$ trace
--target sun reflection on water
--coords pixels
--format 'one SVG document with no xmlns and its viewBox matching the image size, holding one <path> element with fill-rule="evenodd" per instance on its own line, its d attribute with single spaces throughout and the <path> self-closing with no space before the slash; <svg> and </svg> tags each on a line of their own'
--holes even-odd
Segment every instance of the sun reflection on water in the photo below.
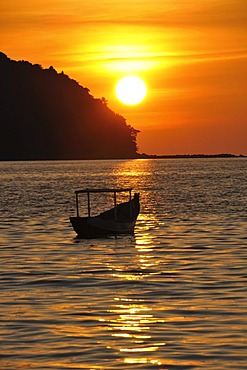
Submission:
<svg viewBox="0 0 247 370">
<path fill-rule="evenodd" d="M 155 342 L 151 334 L 151 327 L 159 323 L 163 323 L 164 321 L 154 317 L 152 308 L 147 305 L 143 299 L 119 298 L 114 298 L 115 303 L 112 309 L 108 311 L 110 314 L 111 319 L 109 319 L 107 323 L 110 334 L 114 341 L 113 347 L 121 353 L 125 355 L 124 363 L 144 363 L 161 364 L 161 361 L 152 357 L 151 353 L 156 352 L 160 347 L 165 345 L 165 342 L 161 342 L 159 341 Z M 135 357 L 131 356 L 135 353 Z M 137 353 L 141 355 L 136 356 Z"/>
<path fill-rule="evenodd" d="M 151 301 L 145 298 L 145 294 L 142 296 L 135 296 L 135 286 L 130 284 L 142 284 L 143 280 L 155 279 L 155 275 L 159 273 L 157 266 L 160 262 L 154 254 L 155 245 L 149 232 L 148 231 L 135 236 L 133 245 L 134 249 L 134 254 L 130 260 L 128 258 L 123 264 L 119 259 L 114 260 L 108 268 L 111 272 L 111 276 L 121 282 L 128 281 L 129 289 L 125 291 L 121 291 L 120 295 L 115 296 L 112 306 L 108 311 L 108 315 L 100 320 L 106 324 L 111 338 L 107 347 L 118 351 L 120 356 L 124 356 L 123 360 L 125 364 L 150 364 L 158 366 L 163 365 L 159 355 L 160 348 L 166 345 L 166 344 L 159 335 L 160 327 L 164 324 L 165 320 L 161 319 L 159 314 Z"/>
</svg>

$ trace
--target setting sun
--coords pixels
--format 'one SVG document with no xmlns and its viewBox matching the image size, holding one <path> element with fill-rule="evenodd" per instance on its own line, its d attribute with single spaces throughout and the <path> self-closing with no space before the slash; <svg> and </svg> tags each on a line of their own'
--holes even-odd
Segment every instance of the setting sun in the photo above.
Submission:
<svg viewBox="0 0 247 370">
<path fill-rule="evenodd" d="M 147 91 L 146 85 L 142 79 L 136 76 L 128 76 L 124 77 L 120 80 L 119 81 L 116 86 L 116 94 L 118 99 L 123 103 L 129 105 L 134 105 L 139 103 L 145 98 Z"/>
</svg>

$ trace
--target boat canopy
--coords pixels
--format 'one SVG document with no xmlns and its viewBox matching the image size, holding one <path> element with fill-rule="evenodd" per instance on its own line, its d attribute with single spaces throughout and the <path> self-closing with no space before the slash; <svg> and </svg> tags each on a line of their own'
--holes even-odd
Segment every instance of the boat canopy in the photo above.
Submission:
<svg viewBox="0 0 247 370">
<path fill-rule="evenodd" d="M 132 188 L 121 188 L 115 189 L 105 188 L 102 188 L 98 189 L 88 189 L 76 190 L 75 192 L 76 194 L 83 193 L 95 193 L 110 192 L 114 193 L 123 192 L 128 192 L 132 191 Z"/>
<path fill-rule="evenodd" d="M 81 193 L 87 194 L 87 205 L 88 217 L 91 217 L 91 211 L 90 194 L 95 193 L 113 193 L 114 197 L 114 202 L 115 214 L 115 218 L 117 214 L 117 199 L 116 194 L 122 192 L 129 192 L 129 201 L 131 201 L 131 196 L 132 188 L 120 188 L 116 189 L 104 188 L 100 188 L 98 189 L 85 189 L 77 190 L 75 191 L 76 199 L 76 213 L 78 218 L 79 216 L 79 194 L 83 194 Z M 130 208 L 131 210 L 131 205 Z"/>
</svg>

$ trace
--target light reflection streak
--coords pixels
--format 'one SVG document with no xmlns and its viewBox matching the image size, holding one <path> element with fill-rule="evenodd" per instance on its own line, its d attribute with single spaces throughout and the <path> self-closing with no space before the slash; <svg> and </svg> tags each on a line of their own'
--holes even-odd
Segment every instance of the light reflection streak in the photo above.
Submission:
<svg viewBox="0 0 247 370">
<path fill-rule="evenodd" d="M 154 340 L 151 335 L 151 326 L 164 323 L 164 320 L 157 319 L 153 314 L 153 309 L 146 304 L 144 300 L 138 300 L 126 298 L 115 298 L 115 303 L 114 308 L 108 311 L 111 318 L 107 322 L 111 337 L 116 340 L 113 347 L 126 356 L 124 359 L 124 363 L 144 363 L 161 364 L 160 360 L 150 357 L 151 353 L 155 353 L 160 347 L 165 345 L 165 342 L 157 341 Z M 134 354 L 140 353 L 140 357 L 132 357 L 133 352 Z M 145 357 L 142 355 L 146 354 Z"/>
<path fill-rule="evenodd" d="M 149 360 L 146 358 L 128 358 L 123 361 L 127 364 L 147 364 L 149 363 L 153 365 L 158 365 L 158 366 L 162 365 L 162 362 L 158 360 Z"/>
<path fill-rule="evenodd" d="M 113 307 L 107 311 L 109 314 L 109 318 L 104 320 L 113 342 L 112 347 L 124 356 L 123 363 L 130 364 L 144 364 L 163 365 L 162 361 L 156 355 L 161 347 L 167 345 L 160 338 L 156 338 L 156 334 L 150 333 L 158 333 L 161 325 L 166 321 L 155 316 L 155 311 L 151 303 L 147 303 L 145 299 L 137 298 L 133 298 L 133 293 L 131 290 L 131 299 L 128 293 L 115 297 Z M 121 265 L 119 261 L 115 261 L 108 267 L 113 278 L 122 280 L 135 281 L 148 280 L 154 275 L 159 273 L 157 266 L 160 263 L 153 253 L 154 245 L 149 233 L 143 233 L 136 237 L 135 242 L 135 257 Z M 157 325 L 157 332 L 153 329 Z"/>
</svg>

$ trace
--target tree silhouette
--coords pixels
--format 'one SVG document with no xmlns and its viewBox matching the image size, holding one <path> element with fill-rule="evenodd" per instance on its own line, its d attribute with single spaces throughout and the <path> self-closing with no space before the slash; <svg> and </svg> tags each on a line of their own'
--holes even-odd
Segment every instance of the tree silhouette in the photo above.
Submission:
<svg viewBox="0 0 247 370">
<path fill-rule="evenodd" d="M 127 124 L 125 118 L 109 109 L 106 98 L 96 99 L 90 94 L 89 89 L 81 86 L 74 80 L 70 78 L 63 72 L 59 73 L 51 66 L 47 69 L 43 69 L 39 64 L 33 65 L 26 61 L 13 61 L 4 54 L 0 52 L 0 75 L 1 81 L 0 104 L 1 113 L 0 160 L 50 159 L 133 158 L 138 156 L 136 139 L 139 131 Z"/>
</svg>

